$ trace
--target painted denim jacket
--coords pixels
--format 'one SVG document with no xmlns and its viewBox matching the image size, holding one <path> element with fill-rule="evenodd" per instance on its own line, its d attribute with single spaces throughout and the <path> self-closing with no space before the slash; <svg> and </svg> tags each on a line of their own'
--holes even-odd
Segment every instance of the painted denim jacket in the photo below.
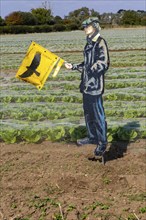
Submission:
<svg viewBox="0 0 146 220">
<path fill-rule="evenodd" d="M 83 62 L 79 64 L 73 64 L 72 70 L 77 70 L 83 74 L 81 74 L 81 78 L 80 89 L 81 93 L 84 93 L 92 95 L 99 95 L 103 94 L 104 90 L 104 75 L 107 70 L 108 70 L 109 66 L 109 54 L 107 45 L 105 40 L 101 37 L 99 33 L 95 33 L 93 37 L 91 38 L 87 38 L 87 44 L 85 45 L 84 52 L 84 62 Z"/>
</svg>

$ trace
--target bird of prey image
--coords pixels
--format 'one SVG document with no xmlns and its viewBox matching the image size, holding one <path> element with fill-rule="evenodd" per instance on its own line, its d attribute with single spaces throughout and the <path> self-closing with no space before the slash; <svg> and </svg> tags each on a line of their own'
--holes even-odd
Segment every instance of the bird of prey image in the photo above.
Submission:
<svg viewBox="0 0 146 220">
<path fill-rule="evenodd" d="M 27 69 L 23 74 L 19 75 L 21 78 L 25 78 L 29 77 L 34 73 L 38 76 L 40 76 L 40 74 L 37 70 L 36 72 L 37 67 L 40 65 L 41 55 L 41 53 L 37 52 L 36 53 L 30 65 L 31 66 L 26 66 Z"/>
</svg>

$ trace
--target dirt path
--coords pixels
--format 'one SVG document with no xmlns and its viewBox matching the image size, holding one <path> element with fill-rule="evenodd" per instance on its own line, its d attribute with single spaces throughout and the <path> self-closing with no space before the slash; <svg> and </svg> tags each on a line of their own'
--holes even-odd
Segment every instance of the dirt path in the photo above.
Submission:
<svg viewBox="0 0 146 220">
<path fill-rule="evenodd" d="M 95 146 L 91 145 L 83 147 L 78 147 L 74 144 L 58 143 L 44 142 L 40 144 L 28 144 L 24 143 L 7 145 L 1 142 L 1 198 L 0 219 L 5 220 L 94 220 L 146 220 L 146 202 L 145 204 L 146 195 L 145 156 L 146 151 L 145 146 L 145 140 L 138 140 L 137 142 L 128 144 L 121 142 L 109 146 L 106 155 L 106 161 L 105 165 L 94 159 L 92 153 Z"/>
</svg>

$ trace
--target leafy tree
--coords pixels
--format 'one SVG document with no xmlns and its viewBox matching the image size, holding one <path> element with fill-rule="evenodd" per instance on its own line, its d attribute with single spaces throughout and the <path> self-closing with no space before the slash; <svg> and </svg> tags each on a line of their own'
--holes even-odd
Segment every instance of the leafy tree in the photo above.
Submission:
<svg viewBox="0 0 146 220">
<path fill-rule="evenodd" d="M 112 24 L 113 14 L 114 13 L 103 13 L 101 16 L 101 22 L 105 24 Z"/>
<path fill-rule="evenodd" d="M 52 21 L 53 17 L 52 14 L 51 9 L 41 8 L 37 8 L 35 9 L 31 9 L 31 13 L 33 14 L 36 19 L 38 24 L 48 24 Z"/>
<path fill-rule="evenodd" d="M 146 15 L 142 17 L 141 20 L 141 25 L 146 26 Z"/>
<path fill-rule="evenodd" d="M 139 15 L 141 20 L 140 24 L 144 26 L 146 26 L 146 11 L 142 10 L 138 10 L 137 12 Z"/>
<path fill-rule="evenodd" d="M 68 28 L 70 24 L 71 25 L 71 29 L 74 30 L 76 26 L 77 27 L 79 27 L 76 29 L 80 29 L 81 28 L 81 24 L 83 21 L 84 20 L 90 16 L 99 17 L 100 17 L 99 13 L 95 11 L 94 10 L 94 9 L 91 10 L 86 7 L 82 7 L 82 8 L 75 10 L 69 13 L 68 16 L 65 17 L 64 22 L 65 23 L 68 25 Z"/>
<path fill-rule="evenodd" d="M 83 20 L 90 16 L 95 16 L 93 17 L 98 16 L 99 18 L 99 13 L 95 11 L 93 10 L 95 9 L 90 10 L 90 9 L 86 7 L 82 7 L 82 8 L 75 10 L 69 13 L 67 17 L 69 18 L 67 19 L 76 19 L 82 22 Z"/>
<path fill-rule="evenodd" d="M 26 12 L 16 11 L 9 14 L 9 15 L 5 17 L 5 21 L 7 25 L 32 25 L 36 24 L 36 20 L 34 16 L 29 12 Z"/>
<path fill-rule="evenodd" d="M 121 9 L 116 12 L 119 14 L 121 14 L 125 12 L 127 10 Z"/>
<path fill-rule="evenodd" d="M 5 21 L 7 25 L 19 25 L 23 24 L 22 12 L 20 11 L 16 11 L 9 14 L 9 15 L 5 17 Z"/>
<path fill-rule="evenodd" d="M 61 24 L 55 24 L 53 27 L 53 31 L 65 31 L 66 29 L 65 25 Z"/>
<path fill-rule="evenodd" d="M 37 24 L 37 21 L 33 14 L 29 12 L 23 12 L 22 17 L 23 15 L 23 24 L 28 25 L 33 25 Z"/>
<path fill-rule="evenodd" d="M 4 26 L 5 25 L 5 21 L 0 15 L 0 26 Z"/>
<path fill-rule="evenodd" d="M 122 16 L 118 13 L 114 14 L 115 13 L 103 13 L 101 16 L 100 20 L 102 24 L 107 25 L 107 24 L 110 25 L 115 26 L 119 25 L 120 21 L 120 16 Z"/>
<path fill-rule="evenodd" d="M 98 12 L 93 9 L 91 9 L 90 12 L 90 16 L 97 17 L 100 19 L 100 15 L 99 12 Z"/>
<path fill-rule="evenodd" d="M 73 11 L 68 14 L 68 19 L 75 19 L 73 18 L 81 20 L 84 19 L 84 18 L 89 16 L 90 14 L 90 12 L 88 8 L 87 7 L 83 7 L 79 9 Z"/>
<path fill-rule="evenodd" d="M 135 11 L 131 10 L 126 11 L 124 12 L 122 17 L 121 20 L 121 24 L 126 25 L 139 25 L 141 21 L 140 15 Z"/>
<path fill-rule="evenodd" d="M 76 23 L 72 23 L 66 28 L 69 30 L 78 30 L 79 28 L 79 27 Z"/>
<path fill-rule="evenodd" d="M 54 19 L 54 23 L 58 24 L 59 22 L 59 24 L 62 23 L 63 23 L 63 19 L 59 16 L 55 16 Z"/>
</svg>

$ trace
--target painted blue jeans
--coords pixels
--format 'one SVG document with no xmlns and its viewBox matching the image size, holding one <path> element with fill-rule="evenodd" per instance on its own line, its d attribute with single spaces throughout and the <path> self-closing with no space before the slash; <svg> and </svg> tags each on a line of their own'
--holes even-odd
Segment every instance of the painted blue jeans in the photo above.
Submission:
<svg viewBox="0 0 146 220">
<path fill-rule="evenodd" d="M 92 141 L 99 146 L 104 147 L 106 147 L 107 143 L 107 125 L 105 117 L 104 109 L 103 104 L 102 95 L 96 96 L 91 95 L 83 93 L 83 105 L 85 120 L 87 130 L 88 138 Z"/>
</svg>

